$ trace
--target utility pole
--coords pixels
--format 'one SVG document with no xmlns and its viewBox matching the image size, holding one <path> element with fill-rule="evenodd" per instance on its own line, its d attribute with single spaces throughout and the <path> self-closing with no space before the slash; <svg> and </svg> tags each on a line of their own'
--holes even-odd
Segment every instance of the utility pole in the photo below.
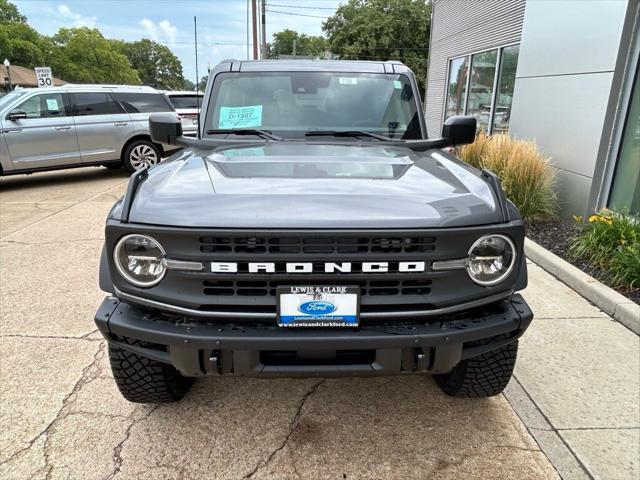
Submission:
<svg viewBox="0 0 640 480">
<path fill-rule="evenodd" d="M 250 58 L 250 33 L 251 27 L 250 29 L 251 9 L 250 11 L 251 5 L 251 0 L 246 0 L 247 21 L 246 30 L 246 56 L 248 61 Z"/>
<path fill-rule="evenodd" d="M 294 59 L 296 58 L 297 44 L 297 40 L 295 39 L 293 39 L 293 43 L 292 54 Z"/>
<path fill-rule="evenodd" d="M 199 80 L 198 59 L 198 53 L 197 30 L 197 20 L 195 15 L 194 17 L 194 35 L 195 57 L 195 62 L 196 84 L 196 93 L 198 116 L 198 126 L 197 137 L 200 138 L 200 128 L 199 124 L 200 120 L 200 96 L 198 95 L 199 91 L 199 84 L 200 78 Z"/>
<path fill-rule="evenodd" d="M 266 0 L 261 0 L 261 28 L 262 42 L 261 40 L 262 45 L 261 58 L 266 60 L 267 56 L 266 30 Z"/>
<path fill-rule="evenodd" d="M 253 59 L 256 60 L 258 59 L 258 47 L 257 24 L 257 0 L 252 0 L 252 26 L 253 48 Z"/>
</svg>

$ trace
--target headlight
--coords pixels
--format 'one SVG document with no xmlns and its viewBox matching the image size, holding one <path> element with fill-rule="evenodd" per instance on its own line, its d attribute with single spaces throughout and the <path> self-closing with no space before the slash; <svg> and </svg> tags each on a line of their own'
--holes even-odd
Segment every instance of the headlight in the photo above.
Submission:
<svg viewBox="0 0 640 480">
<path fill-rule="evenodd" d="M 127 281 L 136 286 L 141 287 L 150 287 L 155 285 L 160 282 L 166 272 L 163 262 L 165 253 L 161 245 L 155 240 L 148 236 L 137 234 L 130 234 L 121 238 L 116 245 L 114 251 L 114 259 L 117 270 Z"/>
<path fill-rule="evenodd" d="M 488 235 L 481 238 L 475 242 L 469 251 L 467 265 L 467 271 L 472 280 L 476 283 L 485 286 L 495 285 L 505 279 L 512 272 L 516 257 L 516 250 L 512 240 L 508 237 L 503 235 Z"/>
</svg>

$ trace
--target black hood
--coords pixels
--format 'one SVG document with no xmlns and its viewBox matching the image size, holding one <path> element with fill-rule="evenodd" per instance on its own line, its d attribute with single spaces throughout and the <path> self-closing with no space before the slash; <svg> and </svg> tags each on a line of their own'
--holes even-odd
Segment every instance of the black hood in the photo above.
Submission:
<svg viewBox="0 0 640 480">
<path fill-rule="evenodd" d="M 227 148 L 214 150 L 184 150 L 149 171 L 148 178 L 142 182 L 133 202 L 129 218 L 130 222 L 185 227 L 259 228 L 429 228 L 478 225 L 502 222 L 502 216 L 492 187 L 481 177 L 479 172 L 441 150 L 415 152 L 407 148 L 365 143 L 319 144 L 291 141 L 255 146 Z"/>
</svg>

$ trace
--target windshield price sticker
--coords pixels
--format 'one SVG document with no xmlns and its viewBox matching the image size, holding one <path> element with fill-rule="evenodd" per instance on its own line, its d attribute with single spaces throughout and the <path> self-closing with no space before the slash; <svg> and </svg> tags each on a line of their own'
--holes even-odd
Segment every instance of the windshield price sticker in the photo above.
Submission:
<svg viewBox="0 0 640 480">
<path fill-rule="evenodd" d="M 230 107 L 220 106 L 219 124 L 219 128 L 223 129 L 260 127 L 262 124 L 262 105 L 256 105 L 254 106 Z"/>
<path fill-rule="evenodd" d="M 35 67 L 34 70 L 36 74 L 38 87 L 49 87 L 53 86 L 53 81 L 52 72 L 50 67 Z"/>
<path fill-rule="evenodd" d="M 358 79 L 353 77 L 339 77 L 339 84 L 346 85 L 357 85 L 358 81 Z"/>
</svg>

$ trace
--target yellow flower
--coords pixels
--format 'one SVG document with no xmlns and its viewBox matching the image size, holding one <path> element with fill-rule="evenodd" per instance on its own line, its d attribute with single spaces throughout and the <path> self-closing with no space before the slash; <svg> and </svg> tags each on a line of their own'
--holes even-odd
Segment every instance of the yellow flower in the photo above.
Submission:
<svg viewBox="0 0 640 480">
<path fill-rule="evenodd" d="M 596 214 L 592 215 L 588 219 L 590 223 L 592 223 L 596 221 L 600 221 L 600 216 Z"/>
<path fill-rule="evenodd" d="M 579 223 L 582 223 L 583 219 L 582 216 L 578 215 L 573 215 L 574 220 Z"/>
</svg>

